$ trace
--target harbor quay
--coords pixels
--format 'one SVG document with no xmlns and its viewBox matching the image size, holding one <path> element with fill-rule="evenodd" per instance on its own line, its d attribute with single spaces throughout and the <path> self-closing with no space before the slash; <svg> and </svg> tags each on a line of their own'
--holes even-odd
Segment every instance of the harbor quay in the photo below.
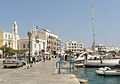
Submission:
<svg viewBox="0 0 120 84">
<path fill-rule="evenodd" d="M 0 68 L 0 72 L 8 70 L 7 71 L 7 73 L 3 72 L 5 73 L 0 73 L 0 84 L 80 84 L 80 83 L 74 74 L 58 74 L 57 70 L 55 66 L 57 59 L 51 59 L 53 60 L 49 60 L 45 61 L 45 63 L 41 61 L 37 63 L 33 64 L 31 68 L 27 69 L 27 66 L 25 66 L 18 68 L 13 69 L 9 68 L 4 69 L 3 67 Z"/>
</svg>

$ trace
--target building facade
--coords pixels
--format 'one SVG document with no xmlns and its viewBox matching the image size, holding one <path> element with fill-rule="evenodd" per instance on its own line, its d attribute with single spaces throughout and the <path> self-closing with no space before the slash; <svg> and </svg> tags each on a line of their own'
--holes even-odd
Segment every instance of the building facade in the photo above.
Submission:
<svg viewBox="0 0 120 84">
<path fill-rule="evenodd" d="M 95 45 L 95 50 L 98 51 L 107 51 L 108 49 L 108 47 L 102 44 L 97 44 L 99 45 Z"/>
<path fill-rule="evenodd" d="M 17 27 L 17 23 L 15 21 L 12 26 L 13 28 L 12 32 L 8 32 L 1 30 L 0 33 L 0 47 L 4 46 L 5 44 L 7 47 L 14 48 L 12 49 L 17 50 L 17 41 L 19 38 Z"/>
<path fill-rule="evenodd" d="M 83 43 L 82 43 L 75 41 L 69 41 L 71 42 L 66 42 L 65 45 L 65 50 L 70 50 L 74 53 L 76 53 L 82 51 L 83 51 Z"/>
<path fill-rule="evenodd" d="M 32 35 L 30 41 L 30 55 L 33 56 L 40 55 L 41 51 L 44 50 L 45 50 L 45 41 L 46 43 L 45 38 L 45 34 L 41 32 L 36 31 L 33 27 L 31 31 L 30 31 Z M 18 40 L 18 48 L 19 50 L 23 49 L 28 50 L 29 48 L 29 42 L 28 35 L 27 37 L 23 37 Z M 28 52 L 25 54 L 28 55 Z"/>
<path fill-rule="evenodd" d="M 45 45 L 45 51 L 51 53 L 57 53 L 58 51 L 58 44 L 59 40 L 58 42 L 59 37 L 51 32 L 50 30 L 44 29 L 45 36 L 46 40 Z"/>
</svg>

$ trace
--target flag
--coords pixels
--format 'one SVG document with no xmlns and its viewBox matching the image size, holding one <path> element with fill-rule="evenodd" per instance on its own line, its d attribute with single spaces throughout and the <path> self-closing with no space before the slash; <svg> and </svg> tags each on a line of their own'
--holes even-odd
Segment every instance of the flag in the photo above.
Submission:
<svg viewBox="0 0 120 84">
<path fill-rule="evenodd" d="M 37 43 L 41 42 L 37 39 L 36 38 L 36 43 Z"/>
<path fill-rule="evenodd" d="M 40 42 L 37 36 L 35 37 L 36 43 L 39 43 Z"/>
<path fill-rule="evenodd" d="M 39 29 L 40 28 L 36 25 L 34 25 L 33 27 L 37 32 Z"/>
</svg>

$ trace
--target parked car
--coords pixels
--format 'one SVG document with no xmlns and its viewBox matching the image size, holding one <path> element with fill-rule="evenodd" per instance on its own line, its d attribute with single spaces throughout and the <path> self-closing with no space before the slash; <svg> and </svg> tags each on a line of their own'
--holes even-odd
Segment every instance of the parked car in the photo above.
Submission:
<svg viewBox="0 0 120 84">
<path fill-rule="evenodd" d="M 24 66 L 25 65 L 29 62 L 27 61 L 29 61 L 27 57 L 25 56 L 18 56 L 22 62 Z"/>
<path fill-rule="evenodd" d="M 41 57 L 42 56 L 35 56 L 36 63 L 37 62 L 38 62 L 42 60 Z"/>
<path fill-rule="evenodd" d="M 8 67 L 12 67 L 13 66 L 19 68 L 17 67 L 23 66 L 23 63 L 22 62 L 18 56 L 10 56 L 6 57 L 3 61 L 3 64 L 4 68 Z"/>
<path fill-rule="evenodd" d="M 33 62 L 33 56 L 30 56 L 30 59 L 29 56 L 26 56 L 26 57 L 29 63 L 29 59 L 32 64 Z"/>
</svg>

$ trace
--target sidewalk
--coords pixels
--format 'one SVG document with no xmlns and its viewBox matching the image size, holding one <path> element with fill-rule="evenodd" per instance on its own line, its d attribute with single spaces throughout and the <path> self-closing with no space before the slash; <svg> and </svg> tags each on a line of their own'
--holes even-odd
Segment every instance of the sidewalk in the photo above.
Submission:
<svg viewBox="0 0 120 84">
<path fill-rule="evenodd" d="M 55 67 L 56 62 L 55 59 L 51 59 L 53 60 L 49 60 L 44 63 L 43 61 L 42 63 L 42 61 L 35 64 L 33 64 L 33 67 L 28 69 L 25 67 L 27 66 L 23 67 L 21 68 L 23 69 L 19 69 L 13 72 L 1 77 L 0 78 L 1 79 L 0 84 L 80 84 L 76 77 L 74 76 L 76 75 L 70 74 L 58 74 Z"/>
<path fill-rule="evenodd" d="M 49 60 L 44 63 L 42 62 L 39 63 L 32 67 L 36 70 L 39 69 L 39 73 L 41 76 L 41 78 L 37 80 L 41 80 L 38 82 L 41 82 L 36 84 L 80 84 L 76 77 L 74 76 L 76 75 L 70 74 L 58 74 L 57 71 L 55 64 L 56 64 L 56 60 L 54 58 L 53 60 Z"/>
</svg>

